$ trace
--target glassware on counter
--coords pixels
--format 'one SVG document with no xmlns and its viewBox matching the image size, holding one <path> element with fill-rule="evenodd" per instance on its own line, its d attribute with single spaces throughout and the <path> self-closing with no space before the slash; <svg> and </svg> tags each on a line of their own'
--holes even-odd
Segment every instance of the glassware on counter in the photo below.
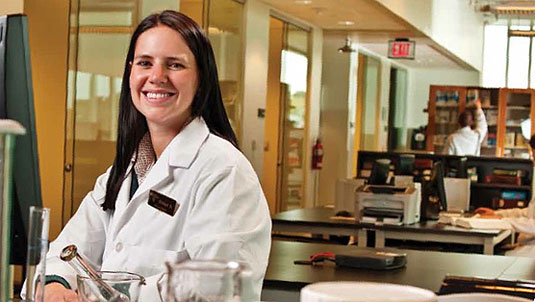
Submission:
<svg viewBox="0 0 535 302">
<path fill-rule="evenodd" d="M 166 302 L 232 302 L 249 301 L 250 294 L 248 291 L 252 288 L 249 283 L 251 280 L 251 272 L 246 265 L 238 262 L 230 261 L 230 262 L 211 260 L 192 260 L 174 264 L 167 263 L 168 271 Z"/>
<path fill-rule="evenodd" d="M 60 259 L 70 264 L 77 274 L 78 290 L 78 294 L 81 300 L 85 302 L 136 302 L 140 288 L 145 282 L 144 278 L 137 274 L 122 272 L 98 272 L 78 253 L 76 245 L 70 245 L 65 247 L 60 255 Z M 134 297 L 136 300 L 132 300 Z"/>
<path fill-rule="evenodd" d="M 30 302 L 42 302 L 44 298 L 44 287 L 37 284 L 44 284 L 45 277 L 46 265 L 45 261 L 48 248 L 49 223 L 50 211 L 48 208 L 44 208 L 32 206 L 30 208 L 27 252 L 26 265 L 26 280 L 28 280 L 26 284 L 25 301 Z M 40 293 L 37 292 L 38 289 Z"/>
<path fill-rule="evenodd" d="M 97 272 L 100 281 L 114 289 L 120 295 L 109 298 L 105 298 L 99 291 L 95 292 L 95 281 L 89 277 L 79 275 L 77 276 L 78 296 L 81 302 L 97 302 L 124 301 L 137 302 L 142 287 L 145 283 L 145 279 L 140 275 L 128 272 L 110 271 Z"/>
</svg>

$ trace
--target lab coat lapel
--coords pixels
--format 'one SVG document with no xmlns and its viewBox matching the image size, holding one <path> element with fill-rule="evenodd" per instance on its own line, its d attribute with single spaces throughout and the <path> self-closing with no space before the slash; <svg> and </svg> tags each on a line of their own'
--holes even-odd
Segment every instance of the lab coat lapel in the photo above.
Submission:
<svg viewBox="0 0 535 302">
<path fill-rule="evenodd" d="M 179 133 L 168 145 L 143 182 L 133 196 L 131 203 L 133 203 L 140 195 L 144 195 L 170 177 L 172 177 L 173 169 L 178 168 L 189 168 L 195 158 L 202 143 L 208 135 L 209 131 L 202 118 L 196 118 Z"/>
<path fill-rule="evenodd" d="M 114 236 L 124 226 L 133 215 L 141 203 L 147 202 L 149 191 L 155 187 L 158 192 L 158 188 L 161 183 L 168 180 L 173 177 L 173 170 L 179 168 L 188 169 L 196 158 L 202 144 L 209 135 L 209 129 L 202 118 L 196 118 L 187 126 L 174 138 L 148 173 L 149 173 L 126 206 L 125 210 L 116 214 L 118 215 L 117 222 L 114 229 Z M 129 192 L 130 187 L 131 177 L 128 177 L 120 190 Z M 127 195 L 122 194 L 119 198 L 125 198 Z"/>
<path fill-rule="evenodd" d="M 168 163 L 170 168 L 180 168 L 189 169 L 196 157 L 202 145 L 209 135 L 209 130 L 203 118 L 199 117 L 191 121 L 189 125 L 181 131 L 174 141 L 169 147 L 170 150 Z"/>
</svg>

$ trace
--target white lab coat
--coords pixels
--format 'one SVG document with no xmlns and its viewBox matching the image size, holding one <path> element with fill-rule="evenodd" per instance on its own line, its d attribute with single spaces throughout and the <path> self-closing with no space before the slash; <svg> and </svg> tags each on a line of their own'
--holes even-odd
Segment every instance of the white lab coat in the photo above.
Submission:
<svg viewBox="0 0 535 302">
<path fill-rule="evenodd" d="M 520 233 L 518 240 L 520 245 L 514 249 L 506 252 L 506 255 L 511 256 L 518 256 L 535 258 L 535 202 L 532 198 L 527 208 L 515 208 L 495 211 L 496 214 L 503 216 L 504 219 L 510 222 L 516 232 Z"/>
<path fill-rule="evenodd" d="M 129 196 L 131 175 L 124 181 L 117 198 L 115 212 L 103 211 L 99 205 L 103 203 L 109 170 L 97 179 L 94 190 L 87 194 L 77 211 L 55 241 L 51 243 L 46 265 L 47 275 L 55 274 L 64 277 L 72 288 L 76 288 L 75 272 L 57 257 L 65 245 L 76 244 L 80 253 L 100 270 L 113 270 L 134 272 L 147 277 L 147 287 L 142 291 L 140 301 L 159 301 L 166 288 L 161 288 L 165 278 L 161 273 L 165 272 L 164 262 L 186 257 L 194 259 L 215 259 L 240 260 L 248 263 L 253 273 L 253 300 L 259 300 L 270 249 L 271 220 L 266 200 L 256 174 L 244 155 L 227 141 L 210 133 L 203 119 L 197 117 L 171 141 L 130 200 Z M 154 190 L 177 201 L 180 207 L 173 217 L 148 205 L 149 190 Z"/>
<path fill-rule="evenodd" d="M 448 137 L 444 150 L 445 154 L 462 156 L 471 155 L 479 156 L 481 144 L 487 133 L 488 127 L 485 116 L 482 109 L 477 109 L 474 114 L 476 129 L 474 130 L 467 126 L 460 129 L 455 132 Z"/>
</svg>

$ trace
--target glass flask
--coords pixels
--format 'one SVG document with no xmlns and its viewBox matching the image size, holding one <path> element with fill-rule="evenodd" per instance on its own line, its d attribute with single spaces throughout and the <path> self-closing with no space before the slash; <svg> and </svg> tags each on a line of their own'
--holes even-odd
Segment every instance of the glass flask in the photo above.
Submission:
<svg viewBox="0 0 535 302">
<path fill-rule="evenodd" d="M 249 301 L 251 285 L 251 271 L 245 264 L 232 261 L 228 262 L 213 260 L 190 260 L 184 262 L 172 264 L 167 263 L 168 271 L 166 302 L 232 302 Z"/>
<path fill-rule="evenodd" d="M 78 294 L 82 301 L 107 302 L 135 302 L 138 297 L 141 285 L 145 284 L 144 277 L 133 273 L 112 271 L 98 272 L 78 253 L 76 245 L 68 245 L 62 251 L 60 255 L 60 259 L 66 262 L 77 272 Z"/>
<path fill-rule="evenodd" d="M 128 272 L 110 271 L 103 271 L 99 272 L 95 272 L 99 275 L 101 281 L 108 285 L 121 294 L 119 296 L 111 297 L 107 297 L 100 292 L 102 291 L 95 291 L 95 282 L 92 278 L 85 276 L 77 275 L 78 296 L 81 302 L 100 302 L 123 301 L 137 302 L 139 297 L 140 291 L 146 280 L 140 275 Z"/>
</svg>

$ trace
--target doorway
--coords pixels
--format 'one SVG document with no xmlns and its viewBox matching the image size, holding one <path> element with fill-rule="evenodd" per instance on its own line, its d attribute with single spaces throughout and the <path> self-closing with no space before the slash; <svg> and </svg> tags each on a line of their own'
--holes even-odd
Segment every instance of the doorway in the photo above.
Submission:
<svg viewBox="0 0 535 302">
<path fill-rule="evenodd" d="M 308 99 L 307 85 L 309 60 L 309 31 L 272 16 L 270 22 L 270 41 L 269 48 L 267 93 L 265 119 L 265 136 L 262 181 L 263 188 L 272 213 L 303 207 L 305 198 L 305 162 L 306 130 L 307 120 L 306 116 Z"/>
</svg>

